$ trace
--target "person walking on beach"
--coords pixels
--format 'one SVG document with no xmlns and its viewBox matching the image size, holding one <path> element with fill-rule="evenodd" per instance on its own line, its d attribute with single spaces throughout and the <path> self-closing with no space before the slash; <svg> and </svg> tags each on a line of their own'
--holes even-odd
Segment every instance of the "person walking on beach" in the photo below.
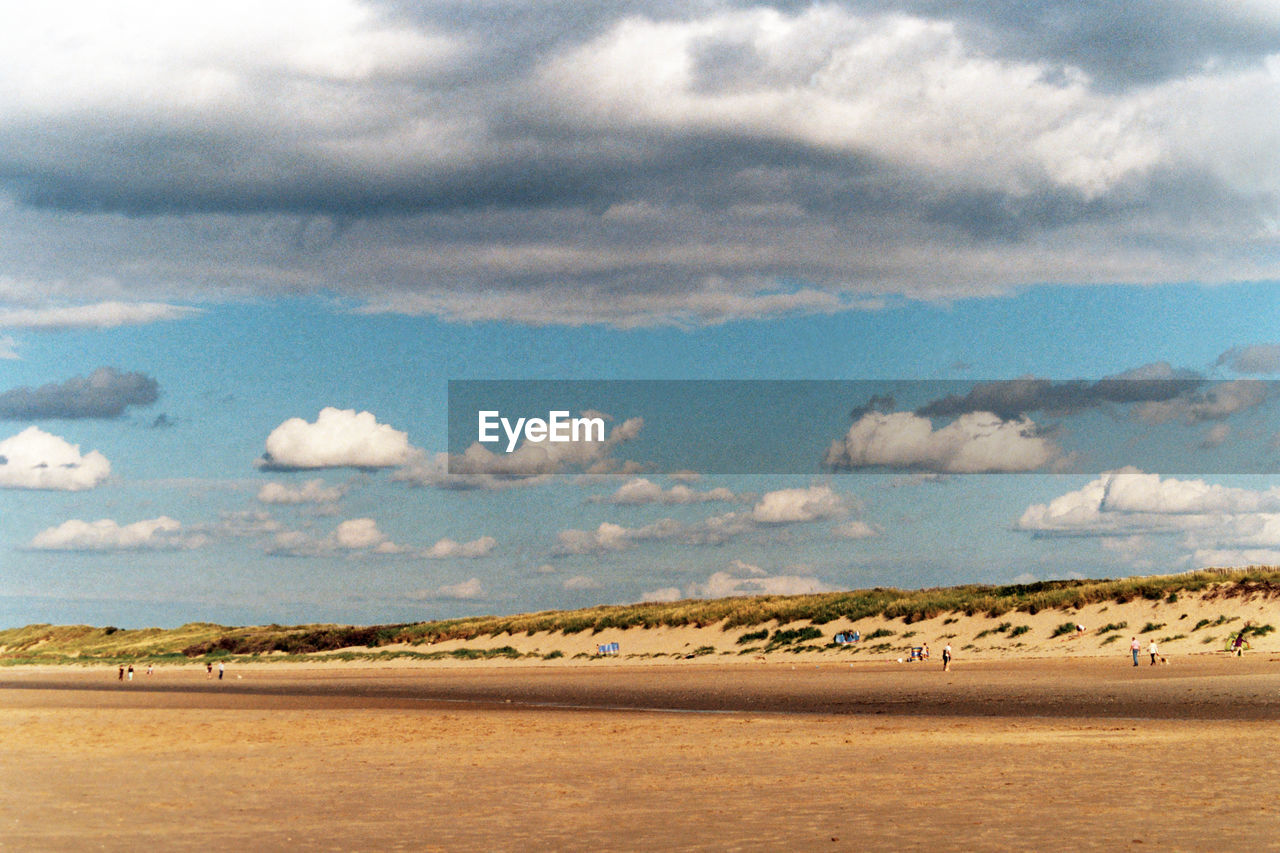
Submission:
<svg viewBox="0 0 1280 853">
<path fill-rule="evenodd" d="M 1149 664 L 1153 666 L 1157 664 L 1159 655 L 1158 654 L 1158 648 L 1156 640 L 1152 639 L 1149 645 L 1148 650 L 1151 659 Z"/>
<path fill-rule="evenodd" d="M 944 647 L 942 654 L 943 666 L 944 672 L 948 671 L 952 655 L 952 648 L 949 642 Z"/>
<path fill-rule="evenodd" d="M 206 662 L 206 677 L 207 679 L 212 677 L 213 665 L 211 661 Z"/>
<path fill-rule="evenodd" d="M 1232 643 L 1232 649 L 1238 657 L 1242 656 L 1243 647 L 1245 639 L 1245 636 L 1251 623 L 1246 622 L 1244 626 Z"/>
<path fill-rule="evenodd" d="M 154 664 L 149 663 L 146 671 L 146 676 L 152 676 L 154 668 Z"/>
<path fill-rule="evenodd" d="M 120 665 L 118 671 L 118 679 L 122 682 L 124 679 L 125 673 L 125 669 L 123 665 Z"/>
<path fill-rule="evenodd" d="M 127 669 L 127 680 L 131 682 L 133 680 L 134 672 L 134 668 L 132 664 L 130 664 Z"/>
<path fill-rule="evenodd" d="M 1133 666 L 1137 667 L 1139 664 L 1138 659 L 1141 648 L 1141 643 L 1135 636 L 1131 640 L 1130 648 L 1133 662 Z"/>
<path fill-rule="evenodd" d="M 223 678 L 225 666 L 223 662 L 219 662 L 218 667 L 218 680 L 222 680 Z"/>
</svg>

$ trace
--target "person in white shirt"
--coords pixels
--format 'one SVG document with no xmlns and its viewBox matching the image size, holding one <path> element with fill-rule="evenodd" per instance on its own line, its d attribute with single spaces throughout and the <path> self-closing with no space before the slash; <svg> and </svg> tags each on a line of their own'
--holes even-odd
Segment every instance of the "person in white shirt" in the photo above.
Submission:
<svg viewBox="0 0 1280 853">
<path fill-rule="evenodd" d="M 1148 649 L 1151 659 L 1151 665 L 1156 665 L 1159 656 L 1158 651 L 1157 642 L 1153 639 L 1150 643 Z"/>
<path fill-rule="evenodd" d="M 1130 648 L 1132 654 L 1133 666 L 1137 667 L 1139 664 L 1138 659 L 1141 648 L 1141 645 L 1136 636 L 1132 638 Z"/>
</svg>

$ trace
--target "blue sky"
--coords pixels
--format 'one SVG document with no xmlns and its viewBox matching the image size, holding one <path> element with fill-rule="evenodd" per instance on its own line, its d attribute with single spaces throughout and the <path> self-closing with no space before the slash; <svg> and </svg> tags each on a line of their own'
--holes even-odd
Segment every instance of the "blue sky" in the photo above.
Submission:
<svg viewBox="0 0 1280 853">
<path fill-rule="evenodd" d="M 1280 559 L 1280 428 L 1271 381 L 1280 375 L 1280 161 L 1280 18 L 1267 8 L 1179 2 L 1176 15 L 1124 5 L 639 3 L 626 8 L 332 2 L 259 8 L 124 5 L 107 21 L 93 4 L 67 3 L 0 15 L 0 341 L 0 623 L 371 622 L 698 596 L 1136 574 Z M 854 413 L 867 399 L 832 400 L 826 414 L 795 413 L 832 459 L 784 474 L 721 473 L 636 466 L 668 435 L 652 412 L 610 411 L 610 441 L 560 454 L 446 466 L 447 382 L 462 379 L 619 379 L 954 380 L 956 393 L 995 388 L 1005 410 L 958 407 L 940 415 L 914 400 Z M 986 382 L 1026 378 L 1097 381 L 1111 376 L 1184 383 L 1176 394 L 1118 403 L 1095 388 L 1083 409 L 1064 411 Z M 734 450 L 734 411 L 699 439 Z M 1154 466 L 1137 441 L 1155 440 L 1169 464 Z"/>
</svg>

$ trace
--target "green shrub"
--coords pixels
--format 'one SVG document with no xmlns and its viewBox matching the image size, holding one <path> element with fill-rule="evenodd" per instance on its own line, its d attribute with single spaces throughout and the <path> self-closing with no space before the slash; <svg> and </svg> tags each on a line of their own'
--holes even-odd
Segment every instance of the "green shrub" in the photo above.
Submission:
<svg viewBox="0 0 1280 853">
<path fill-rule="evenodd" d="M 1096 632 L 1099 636 L 1122 630 L 1128 627 L 1127 621 L 1123 621 L 1118 623 L 1109 623 L 1099 628 Z"/>
<path fill-rule="evenodd" d="M 1021 625 L 1011 629 L 1008 634 L 1008 637 L 1011 638 L 1019 636 L 1030 631 L 1030 626 L 1025 625 Z"/>
<path fill-rule="evenodd" d="M 1144 625 L 1144 627 L 1138 632 L 1144 634 L 1157 631 L 1165 626 L 1165 623 L 1157 623 L 1149 622 Z"/>
<path fill-rule="evenodd" d="M 822 630 L 812 626 L 807 626 L 801 629 L 777 630 L 769 640 L 767 646 L 769 650 L 780 647 L 792 645 L 823 637 Z"/>
<path fill-rule="evenodd" d="M 1054 638 L 1074 633 L 1076 630 L 1076 623 L 1066 622 L 1058 625 L 1053 631 L 1050 638 Z"/>
<path fill-rule="evenodd" d="M 746 633 L 740 636 L 736 641 L 737 644 L 742 645 L 753 642 L 767 639 L 770 632 L 768 628 Z"/>
</svg>

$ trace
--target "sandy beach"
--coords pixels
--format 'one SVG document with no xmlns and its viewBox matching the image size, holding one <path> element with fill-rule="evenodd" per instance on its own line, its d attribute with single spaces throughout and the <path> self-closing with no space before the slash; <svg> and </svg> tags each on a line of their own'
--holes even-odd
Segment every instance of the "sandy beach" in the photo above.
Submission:
<svg viewBox="0 0 1280 853">
<path fill-rule="evenodd" d="M 1261 655 L 1242 659 L 1208 656 L 1165 667 L 1133 667 L 1122 658 L 969 663 L 943 674 L 939 665 L 815 664 L 558 667 L 231 666 L 221 684 L 196 667 L 164 668 L 122 684 L 108 668 L 13 668 L 0 672 L 0 728 L 6 745 L 0 797 L 0 845 L 15 850 L 251 848 L 256 849 L 605 849 L 742 849 L 1007 850 L 1069 845 L 1085 849 L 1280 849 L 1273 790 L 1280 776 L 1272 757 L 1280 743 L 1280 664 Z"/>
</svg>

